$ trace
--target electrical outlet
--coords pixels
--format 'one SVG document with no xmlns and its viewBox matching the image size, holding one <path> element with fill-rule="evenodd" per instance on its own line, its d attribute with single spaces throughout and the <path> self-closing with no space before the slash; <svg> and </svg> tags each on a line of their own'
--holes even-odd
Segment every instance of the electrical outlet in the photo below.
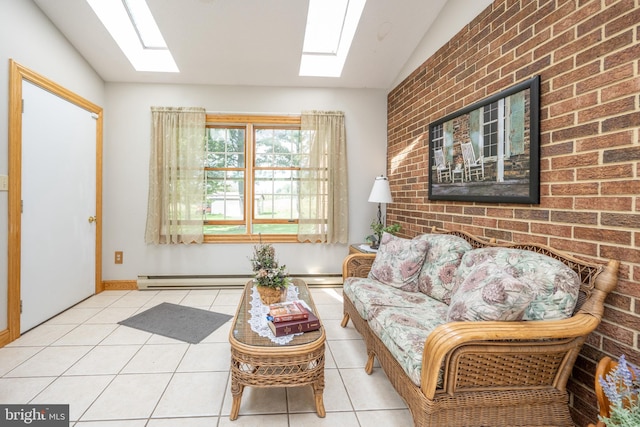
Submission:
<svg viewBox="0 0 640 427">
<path fill-rule="evenodd" d="M 115 264 L 123 264 L 123 252 L 121 251 L 116 251 L 115 254 Z"/>
<path fill-rule="evenodd" d="M 0 191 L 8 191 L 8 176 L 6 175 L 0 175 Z"/>
</svg>

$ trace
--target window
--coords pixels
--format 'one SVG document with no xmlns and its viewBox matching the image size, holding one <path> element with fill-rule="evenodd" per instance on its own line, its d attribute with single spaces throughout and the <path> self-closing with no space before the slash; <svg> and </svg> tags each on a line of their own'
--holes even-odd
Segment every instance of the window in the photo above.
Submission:
<svg viewBox="0 0 640 427">
<path fill-rule="evenodd" d="M 435 152 L 435 149 L 444 148 L 444 141 L 443 124 L 438 124 L 432 128 L 432 134 L 431 139 L 432 143 L 432 147 Z"/>
<path fill-rule="evenodd" d="M 497 157 L 499 153 L 499 144 L 504 144 L 503 126 L 504 120 L 504 101 L 501 99 L 483 107 L 482 113 L 483 139 L 483 154 L 485 158 Z"/>
<path fill-rule="evenodd" d="M 295 241 L 298 231 L 300 166 L 309 154 L 309 146 L 301 138 L 300 117 L 284 116 L 251 116 L 207 115 L 207 129 L 206 133 L 207 155 L 205 164 L 206 184 L 206 199 L 202 208 L 206 218 L 204 227 L 205 241 L 255 241 L 259 234 L 271 241 Z"/>
</svg>

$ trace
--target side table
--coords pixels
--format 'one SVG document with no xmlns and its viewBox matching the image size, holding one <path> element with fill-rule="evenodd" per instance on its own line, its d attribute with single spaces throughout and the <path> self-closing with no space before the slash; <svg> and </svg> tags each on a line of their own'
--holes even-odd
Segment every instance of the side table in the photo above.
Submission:
<svg viewBox="0 0 640 427">
<path fill-rule="evenodd" d="M 452 183 L 455 183 L 457 178 L 459 177 L 461 183 L 465 182 L 464 181 L 464 169 L 462 168 L 454 168 L 456 169 L 452 169 Z"/>
<path fill-rule="evenodd" d="M 361 243 L 359 244 L 353 244 L 349 246 L 349 254 L 368 253 L 368 254 L 377 252 L 377 250 L 370 250 L 372 249 L 366 250 L 368 249 L 363 248 L 363 246 L 369 247 L 369 245 L 365 243 Z"/>
</svg>

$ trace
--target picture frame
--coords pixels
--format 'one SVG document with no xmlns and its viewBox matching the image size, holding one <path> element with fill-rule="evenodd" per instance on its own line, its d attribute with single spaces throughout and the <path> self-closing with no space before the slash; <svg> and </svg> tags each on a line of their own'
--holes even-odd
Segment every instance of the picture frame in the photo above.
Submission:
<svg viewBox="0 0 640 427">
<path fill-rule="evenodd" d="M 429 124 L 429 163 L 428 200 L 440 200 L 500 203 L 540 204 L 540 127 L 539 123 L 540 105 L 540 75 L 529 79 Z"/>
</svg>

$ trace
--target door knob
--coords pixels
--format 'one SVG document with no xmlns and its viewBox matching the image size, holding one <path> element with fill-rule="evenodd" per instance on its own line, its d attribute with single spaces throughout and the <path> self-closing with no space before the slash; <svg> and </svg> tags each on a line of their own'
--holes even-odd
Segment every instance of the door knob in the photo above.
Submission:
<svg viewBox="0 0 640 427">
<path fill-rule="evenodd" d="M 90 216 L 88 219 L 89 223 L 92 223 L 97 221 L 97 218 L 94 216 Z"/>
</svg>

